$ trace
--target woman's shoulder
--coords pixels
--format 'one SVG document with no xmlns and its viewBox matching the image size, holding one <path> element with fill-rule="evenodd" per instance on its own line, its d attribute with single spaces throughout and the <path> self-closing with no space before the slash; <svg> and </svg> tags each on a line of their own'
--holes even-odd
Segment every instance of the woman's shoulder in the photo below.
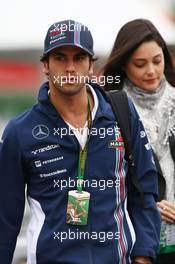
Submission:
<svg viewBox="0 0 175 264">
<path fill-rule="evenodd" d="M 171 108 L 175 109 L 175 87 L 174 87 L 169 83 L 166 81 L 164 92 L 161 97 L 160 104 L 160 106 L 163 106 L 165 108 Z"/>
</svg>

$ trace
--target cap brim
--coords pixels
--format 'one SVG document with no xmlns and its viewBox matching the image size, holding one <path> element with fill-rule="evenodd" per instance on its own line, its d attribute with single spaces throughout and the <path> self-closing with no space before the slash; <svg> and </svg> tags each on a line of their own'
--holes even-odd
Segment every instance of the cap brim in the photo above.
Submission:
<svg viewBox="0 0 175 264">
<path fill-rule="evenodd" d="M 89 54 L 89 55 L 94 56 L 94 52 L 92 52 L 80 45 L 78 44 L 68 43 L 64 44 L 66 43 L 62 44 L 60 44 L 53 47 L 49 49 L 45 52 L 42 53 L 45 55 L 49 53 L 49 52 L 57 48 L 65 46 L 73 46 L 81 48 L 83 50 Z"/>
</svg>

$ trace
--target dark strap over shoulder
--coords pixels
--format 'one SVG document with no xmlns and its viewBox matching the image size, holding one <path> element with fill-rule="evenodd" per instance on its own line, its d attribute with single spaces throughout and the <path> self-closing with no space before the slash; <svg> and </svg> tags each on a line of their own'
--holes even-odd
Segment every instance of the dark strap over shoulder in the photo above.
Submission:
<svg viewBox="0 0 175 264">
<path fill-rule="evenodd" d="M 152 148 L 153 157 L 155 162 L 156 170 L 157 168 L 158 182 L 158 201 L 160 201 L 164 199 L 165 199 L 166 186 L 166 182 L 164 177 L 162 171 L 158 158 L 153 149 Z"/>
<path fill-rule="evenodd" d="M 173 133 L 170 137 L 169 135 L 169 143 L 171 154 L 174 162 L 175 164 L 175 137 Z"/>
<path fill-rule="evenodd" d="M 140 194 L 142 206 L 144 207 L 144 194 L 143 190 L 136 177 L 135 178 L 134 168 L 135 164 L 134 163 L 134 159 L 132 153 L 132 149 L 131 128 L 131 119 L 129 107 L 127 94 L 123 91 L 113 90 L 106 92 L 106 94 L 110 102 L 115 115 L 123 137 L 125 148 L 125 157 L 129 164 L 128 171 L 127 183 L 128 187 L 128 206 L 130 205 L 131 197 L 133 192 L 136 191 Z"/>
<path fill-rule="evenodd" d="M 130 113 L 128 105 L 128 99 L 126 94 L 124 91 L 113 90 L 106 92 L 106 93 L 110 101 L 117 120 L 119 124 L 123 137 L 124 142 L 126 151 L 126 155 L 125 156 L 127 161 L 131 158 L 130 155 L 132 156 L 131 142 L 131 138 Z"/>
</svg>

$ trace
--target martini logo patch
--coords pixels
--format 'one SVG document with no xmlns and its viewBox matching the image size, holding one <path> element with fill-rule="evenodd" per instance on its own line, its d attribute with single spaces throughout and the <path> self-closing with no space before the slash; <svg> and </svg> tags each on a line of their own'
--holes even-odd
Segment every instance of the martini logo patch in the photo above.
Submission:
<svg viewBox="0 0 175 264">
<path fill-rule="evenodd" d="M 116 137 L 116 139 L 109 142 L 108 145 L 109 148 L 113 148 L 117 149 L 116 148 L 120 151 L 124 151 L 124 144 L 123 137 L 122 137 L 120 129 L 118 129 Z"/>
</svg>

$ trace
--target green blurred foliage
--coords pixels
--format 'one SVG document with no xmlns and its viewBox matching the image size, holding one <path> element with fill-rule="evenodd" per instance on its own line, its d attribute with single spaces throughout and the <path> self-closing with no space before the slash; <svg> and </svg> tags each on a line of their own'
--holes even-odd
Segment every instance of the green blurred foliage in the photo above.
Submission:
<svg viewBox="0 0 175 264">
<path fill-rule="evenodd" d="M 32 94 L 11 93 L 10 93 L 1 93 L 0 96 L 0 117 L 3 119 L 8 119 L 11 117 L 15 116 L 29 108 L 34 104 L 36 103 L 36 96 Z"/>
</svg>

